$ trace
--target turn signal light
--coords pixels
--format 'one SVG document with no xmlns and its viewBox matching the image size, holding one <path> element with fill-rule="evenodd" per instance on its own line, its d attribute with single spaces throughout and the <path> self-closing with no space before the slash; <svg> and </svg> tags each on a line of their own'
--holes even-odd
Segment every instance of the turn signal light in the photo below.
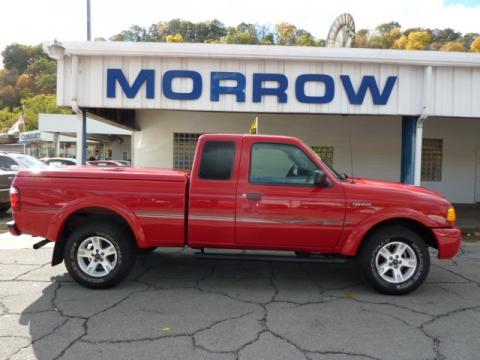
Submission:
<svg viewBox="0 0 480 360">
<path fill-rule="evenodd" d="M 10 195 L 10 203 L 13 210 L 19 210 L 20 204 L 20 194 L 17 188 L 16 188 L 12 186 L 9 193 Z"/>
<path fill-rule="evenodd" d="M 456 214 L 455 210 L 452 206 L 448 208 L 447 213 L 447 221 L 451 223 L 454 223 L 456 220 Z"/>
</svg>

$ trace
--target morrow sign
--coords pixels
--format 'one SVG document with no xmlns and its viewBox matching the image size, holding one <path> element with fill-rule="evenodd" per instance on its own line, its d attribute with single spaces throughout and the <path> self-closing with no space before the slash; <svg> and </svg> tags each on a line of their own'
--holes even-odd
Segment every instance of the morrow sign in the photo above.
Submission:
<svg viewBox="0 0 480 360">
<path fill-rule="evenodd" d="M 277 97 L 278 103 L 289 103 L 287 90 L 292 81 L 295 91 L 295 97 L 298 102 L 309 104 L 328 104 L 334 100 L 339 91 L 344 91 L 350 104 L 355 105 L 362 105 L 367 94 L 369 91 L 374 105 L 386 105 L 397 82 L 397 76 L 388 76 L 383 84 L 379 84 L 378 80 L 372 75 L 364 75 L 358 83 L 354 83 L 349 75 L 339 75 L 341 89 L 336 88 L 334 76 L 326 74 L 301 74 L 292 79 L 281 73 L 254 73 L 251 75 L 252 93 L 251 102 L 260 104 L 265 96 Z M 164 72 L 161 78 L 161 89 L 156 89 L 155 84 L 157 74 L 155 69 L 141 69 L 133 81 L 128 80 L 121 68 L 107 68 L 107 98 L 113 99 L 117 97 L 117 83 L 127 98 L 134 99 L 143 87 L 147 99 L 155 99 L 158 95 L 157 91 L 161 91 L 164 97 L 173 100 L 184 100 L 193 101 L 199 99 L 205 90 L 204 79 L 199 72 L 191 70 L 171 70 Z M 211 102 L 218 102 L 222 96 L 233 95 L 237 103 L 246 103 L 246 93 L 247 79 L 245 75 L 239 72 L 229 72 L 211 71 L 208 83 L 207 81 Z M 191 79 L 191 89 L 181 92 L 174 89 L 174 81 L 180 79 Z M 310 83 L 323 83 L 323 92 L 314 94 L 307 93 L 306 86 Z"/>
</svg>

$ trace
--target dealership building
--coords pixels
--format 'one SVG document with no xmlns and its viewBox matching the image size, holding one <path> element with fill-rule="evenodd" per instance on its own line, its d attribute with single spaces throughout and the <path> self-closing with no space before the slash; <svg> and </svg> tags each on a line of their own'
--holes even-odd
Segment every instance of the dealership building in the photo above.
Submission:
<svg viewBox="0 0 480 360">
<path fill-rule="evenodd" d="M 136 166 L 190 168 L 198 136 L 205 133 L 247 133 L 253 120 L 258 116 L 258 132 L 262 134 L 279 134 L 299 137 L 338 171 L 356 177 L 371 177 L 420 185 L 444 193 L 452 202 L 463 203 L 480 202 L 480 58 L 479 54 L 424 51 L 237 45 L 101 42 L 55 42 L 44 46 L 50 56 L 58 60 L 57 97 L 59 105 L 70 107 L 78 114 L 75 119 L 79 144 L 88 129 L 84 129 L 86 115 L 132 131 L 132 164 Z"/>
</svg>

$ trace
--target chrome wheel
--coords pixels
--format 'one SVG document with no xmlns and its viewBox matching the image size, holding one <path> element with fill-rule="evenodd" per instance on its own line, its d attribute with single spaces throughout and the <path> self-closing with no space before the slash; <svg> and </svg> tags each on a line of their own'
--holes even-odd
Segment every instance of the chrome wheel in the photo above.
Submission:
<svg viewBox="0 0 480 360">
<path fill-rule="evenodd" d="M 411 246 L 403 242 L 395 241 L 396 242 L 391 242 L 383 246 L 377 254 L 375 261 L 376 269 L 381 278 L 389 283 L 398 284 L 407 281 L 412 277 L 416 270 L 418 265 L 418 261 L 415 252 Z"/>
<path fill-rule="evenodd" d="M 103 237 L 93 236 L 82 241 L 77 251 L 77 263 L 82 271 L 89 276 L 98 278 L 108 275 L 115 267 L 118 257 L 116 248 L 111 241 Z"/>
</svg>

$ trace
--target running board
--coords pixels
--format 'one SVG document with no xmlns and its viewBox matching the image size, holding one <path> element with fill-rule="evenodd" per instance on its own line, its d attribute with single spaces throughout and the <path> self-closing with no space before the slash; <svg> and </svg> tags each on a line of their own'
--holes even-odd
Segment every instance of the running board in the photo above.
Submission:
<svg viewBox="0 0 480 360">
<path fill-rule="evenodd" d="M 349 260 L 345 257 L 335 256 L 313 255 L 309 257 L 297 257 L 294 255 L 274 255 L 252 254 L 239 254 L 219 253 L 215 253 L 195 252 L 195 258 L 202 259 L 230 260 L 251 261 L 266 261 L 285 262 L 308 263 L 345 263 Z"/>
</svg>

